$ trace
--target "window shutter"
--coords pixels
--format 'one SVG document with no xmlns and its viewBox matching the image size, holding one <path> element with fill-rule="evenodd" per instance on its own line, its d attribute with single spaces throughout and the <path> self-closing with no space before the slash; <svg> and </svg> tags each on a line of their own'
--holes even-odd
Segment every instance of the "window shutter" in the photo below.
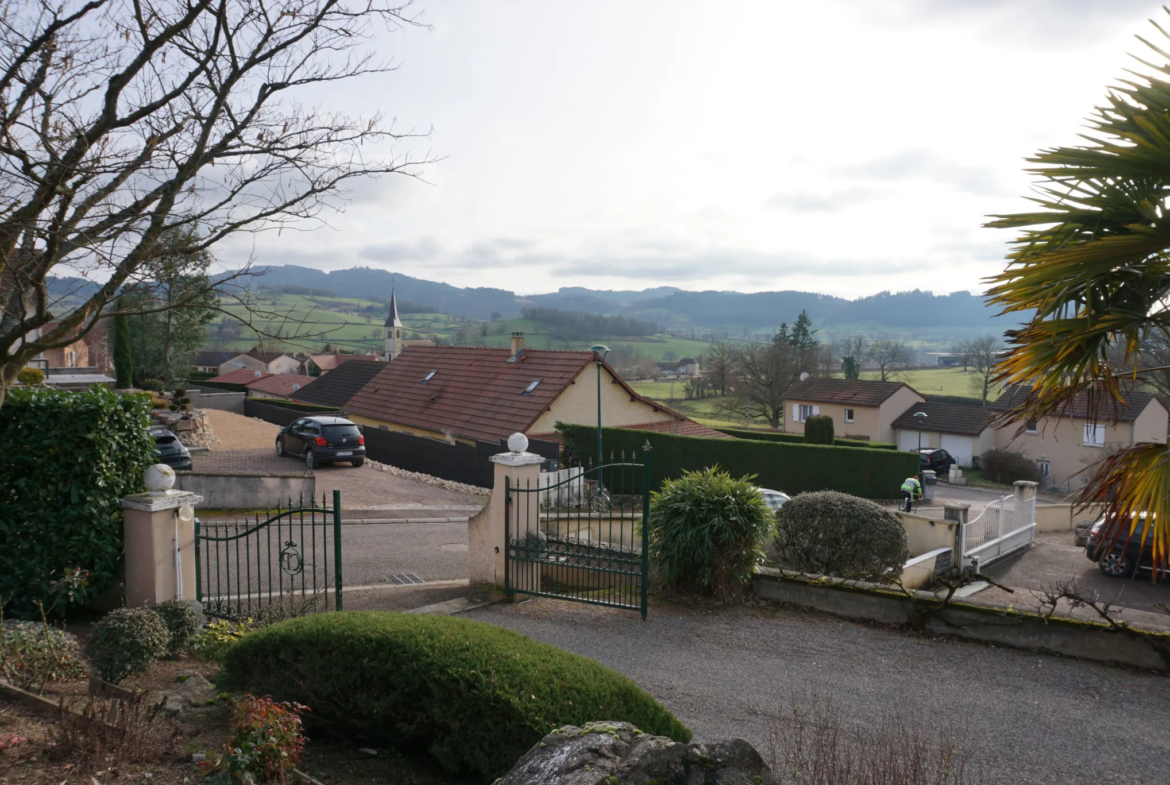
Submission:
<svg viewBox="0 0 1170 785">
<path fill-rule="evenodd" d="M 815 405 L 812 407 L 812 411 L 813 415 L 819 415 L 820 413 L 820 407 Z"/>
<path fill-rule="evenodd" d="M 799 404 L 793 404 L 793 411 L 792 416 L 794 422 L 800 422 L 800 408 Z"/>
</svg>

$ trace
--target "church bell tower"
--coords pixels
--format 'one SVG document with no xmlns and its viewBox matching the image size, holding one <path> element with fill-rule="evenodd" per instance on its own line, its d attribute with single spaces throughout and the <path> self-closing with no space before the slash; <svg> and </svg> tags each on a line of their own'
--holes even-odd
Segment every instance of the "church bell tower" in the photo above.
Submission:
<svg viewBox="0 0 1170 785">
<path fill-rule="evenodd" d="M 386 361 L 392 361 L 400 354 L 403 348 L 403 339 L 402 334 L 403 326 L 398 313 L 395 294 L 392 290 L 389 315 L 384 326 L 384 352 Z"/>
</svg>

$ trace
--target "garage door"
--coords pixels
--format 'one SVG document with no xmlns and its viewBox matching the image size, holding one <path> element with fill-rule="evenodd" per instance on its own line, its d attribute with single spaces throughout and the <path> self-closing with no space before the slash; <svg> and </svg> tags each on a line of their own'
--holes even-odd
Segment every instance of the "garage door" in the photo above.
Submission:
<svg viewBox="0 0 1170 785">
<path fill-rule="evenodd" d="M 917 430 L 900 430 L 898 440 L 898 449 L 905 451 L 916 451 L 918 448 L 918 434 Z M 924 433 L 923 444 L 927 444 L 928 441 Z"/>
<path fill-rule="evenodd" d="M 969 436 L 963 436 L 944 434 L 941 437 L 941 447 L 953 456 L 960 466 L 968 467 L 971 465 L 973 456 L 973 439 Z"/>
</svg>

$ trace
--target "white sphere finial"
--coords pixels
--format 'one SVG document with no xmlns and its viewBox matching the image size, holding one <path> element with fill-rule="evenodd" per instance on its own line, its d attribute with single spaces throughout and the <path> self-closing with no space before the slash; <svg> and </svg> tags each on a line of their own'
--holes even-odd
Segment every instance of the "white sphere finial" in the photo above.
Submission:
<svg viewBox="0 0 1170 785">
<path fill-rule="evenodd" d="M 522 433 L 517 432 L 512 434 L 508 439 L 507 444 L 509 450 L 515 453 L 523 453 L 528 449 L 529 442 L 526 436 Z"/>
<path fill-rule="evenodd" d="M 144 484 L 152 496 L 164 496 L 174 485 L 176 478 L 174 470 L 170 466 L 163 464 L 155 464 L 148 468 L 144 477 Z"/>
</svg>

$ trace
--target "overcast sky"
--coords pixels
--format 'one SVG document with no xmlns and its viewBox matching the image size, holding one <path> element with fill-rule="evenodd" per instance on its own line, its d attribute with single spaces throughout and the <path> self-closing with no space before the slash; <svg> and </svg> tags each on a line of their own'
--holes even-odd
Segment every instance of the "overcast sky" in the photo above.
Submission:
<svg viewBox="0 0 1170 785">
<path fill-rule="evenodd" d="M 426 183 L 398 177 L 365 184 L 327 230 L 240 238 L 219 249 L 224 262 L 292 263 L 329 270 L 365 265 L 462 286 L 497 286 L 531 294 L 572 285 L 619 289 L 672 285 L 690 289 L 805 290 L 855 298 L 885 289 L 981 290 L 981 278 L 1002 268 L 1007 232 L 979 228 L 987 215 L 1022 209 L 1029 186 L 1023 159 L 1043 147 L 1074 143 L 1085 118 L 1142 49 L 1134 34 L 1150 35 L 1149 17 L 1170 21 L 1157 3 L 1140 0 L 849 0 L 724 2 L 570 2 L 558 0 L 423 0 L 415 6 L 430 27 L 384 34 L 379 51 L 401 64 L 397 71 L 352 82 L 324 97 L 322 105 L 364 115 L 381 108 L 404 128 L 433 129 L 426 141 L 399 148 L 443 157 L 425 169 Z"/>
</svg>

